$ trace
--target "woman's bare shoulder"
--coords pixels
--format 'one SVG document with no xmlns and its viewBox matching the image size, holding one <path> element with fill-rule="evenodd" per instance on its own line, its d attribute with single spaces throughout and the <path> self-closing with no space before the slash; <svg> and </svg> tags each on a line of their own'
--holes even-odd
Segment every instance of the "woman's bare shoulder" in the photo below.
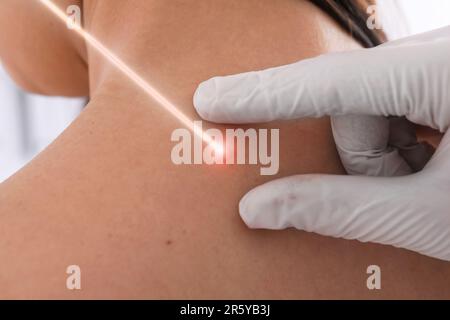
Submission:
<svg viewBox="0 0 450 320">
<path fill-rule="evenodd" d="M 55 19 L 54 15 L 39 1 L 17 0 L 2 0 L 0 6 L 0 57 L 2 62 L 16 82 L 25 90 L 37 93 L 51 95 L 78 96 L 88 95 L 88 78 L 87 67 L 84 61 L 84 43 L 61 20 Z M 70 5 L 82 5 L 81 1 L 58 0 L 54 3 L 65 12 Z"/>
<path fill-rule="evenodd" d="M 420 297 L 424 292 L 433 297 L 447 297 L 449 267 L 445 264 L 398 249 L 325 238 L 291 230 L 276 232 L 247 230 L 237 214 L 237 203 L 244 193 L 253 187 L 267 181 L 254 166 L 177 166 L 169 159 L 173 146 L 170 140 L 171 133 L 182 125 L 128 79 L 98 55 L 92 54 L 89 66 L 93 79 L 107 80 L 92 83 L 96 88 L 88 107 L 64 134 L 28 166 L 0 187 L 0 261 L 5 261 L 0 268 L 8 277 L 0 277 L 0 297 L 163 298 L 261 298 L 374 297 L 366 286 L 366 267 L 372 264 L 381 265 L 386 285 L 379 297 Z M 192 94 L 197 83 L 215 74 L 225 74 L 281 64 L 339 48 L 323 36 L 319 28 L 313 28 L 306 23 L 309 2 L 258 0 L 211 0 L 173 1 L 143 0 L 139 1 L 114 1 L 123 11 L 102 1 L 96 8 L 95 22 L 87 29 L 144 77 L 151 80 L 192 119 L 196 119 L 192 104 Z M 280 176 L 314 172 L 333 173 L 341 172 L 328 121 L 324 119 L 277 125 L 282 135 Z M 84 290 L 78 293 L 65 289 L 66 268 L 74 263 L 82 268 Z M 158 17 L 147 19 L 150 12 Z"/>
</svg>

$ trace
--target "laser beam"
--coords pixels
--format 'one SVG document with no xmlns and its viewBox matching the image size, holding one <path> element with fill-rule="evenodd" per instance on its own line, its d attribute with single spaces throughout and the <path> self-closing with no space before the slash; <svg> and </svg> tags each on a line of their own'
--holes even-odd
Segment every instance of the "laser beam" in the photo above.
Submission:
<svg viewBox="0 0 450 320">
<path fill-rule="evenodd" d="M 106 47 L 97 39 L 78 24 L 72 24 L 72 30 L 82 37 L 86 42 L 133 82 L 155 100 L 162 107 L 171 114 L 196 135 L 200 137 L 203 141 L 213 147 L 218 152 L 223 153 L 223 146 L 210 137 L 208 134 L 201 129 L 187 116 L 168 99 L 163 95 L 153 86 L 145 80 L 130 67 L 119 57 Z M 44 6 L 48 8 L 51 12 L 65 23 L 69 20 L 69 16 L 50 0 L 39 0 Z"/>
</svg>

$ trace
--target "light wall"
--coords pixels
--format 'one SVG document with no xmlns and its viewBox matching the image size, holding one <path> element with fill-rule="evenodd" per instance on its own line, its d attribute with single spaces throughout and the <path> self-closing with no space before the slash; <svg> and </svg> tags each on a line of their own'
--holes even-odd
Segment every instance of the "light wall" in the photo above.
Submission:
<svg viewBox="0 0 450 320">
<path fill-rule="evenodd" d="M 420 33 L 426 31 L 436 29 L 445 26 L 450 25 L 450 0 L 400 0 L 400 5 L 408 21 L 410 28 L 412 34 Z"/>
</svg>

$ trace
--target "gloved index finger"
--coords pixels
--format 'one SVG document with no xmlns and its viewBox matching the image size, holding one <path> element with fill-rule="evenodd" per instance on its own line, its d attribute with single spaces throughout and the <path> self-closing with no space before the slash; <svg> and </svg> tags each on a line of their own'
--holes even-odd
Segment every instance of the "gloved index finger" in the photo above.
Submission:
<svg viewBox="0 0 450 320">
<path fill-rule="evenodd" d="M 297 98 L 301 84 L 301 75 L 294 75 L 298 68 L 293 65 L 289 65 L 260 71 L 250 72 L 235 75 L 220 77 L 215 77 L 200 84 L 195 93 L 194 98 L 194 105 L 197 111 L 202 118 L 213 122 L 228 123 L 250 123 L 267 122 L 279 119 L 288 119 L 291 115 L 292 107 L 297 105 Z"/>
<path fill-rule="evenodd" d="M 326 115 L 337 115 L 346 113 L 359 114 L 378 114 L 373 108 L 365 107 L 373 94 L 365 90 L 358 89 L 358 85 L 365 84 L 360 81 L 364 76 L 360 73 L 366 73 L 364 58 L 365 52 L 350 52 L 348 53 L 330 54 L 284 66 L 257 71 L 222 77 L 215 77 L 200 84 L 194 95 L 194 106 L 201 117 L 212 122 L 229 123 L 251 123 L 293 119 L 308 117 L 320 117 Z"/>
<path fill-rule="evenodd" d="M 325 116 L 353 115 L 405 116 L 414 122 L 443 130 L 450 123 L 450 112 L 445 115 L 450 98 L 446 93 L 450 71 L 446 48 L 450 46 L 450 40 L 403 45 L 328 54 L 281 67 L 229 76 L 212 78 L 200 84 L 194 96 L 194 106 L 201 117 L 212 122 L 229 123 L 251 123 Z"/>
</svg>

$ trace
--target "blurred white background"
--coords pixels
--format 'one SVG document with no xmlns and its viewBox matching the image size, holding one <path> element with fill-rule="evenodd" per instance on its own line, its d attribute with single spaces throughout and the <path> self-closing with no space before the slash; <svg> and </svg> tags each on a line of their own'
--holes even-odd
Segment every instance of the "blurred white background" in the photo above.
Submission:
<svg viewBox="0 0 450 320">
<path fill-rule="evenodd" d="M 394 39 L 427 31 L 450 25 L 450 0 L 378 0 L 378 13 L 382 22 L 384 30 L 388 35 L 390 39 Z"/>
<path fill-rule="evenodd" d="M 408 23 L 410 33 L 413 34 L 435 29 L 445 26 L 450 25 L 450 0 L 399 0 L 399 6 L 404 14 Z M 396 1 L 394 0 L 382 0 L 385 1 Z"/>
<path fill-rule="evenodd" d="M 70 99 L 62 98 L 52 98 L 35 95 L 27 94 L 21 90 L 11 81 L 6 72 L 2 69 L 0 64 L 0 182 L 8 177 L 23 166 L 48 145 L 52 141 L 77 117 L 85 103 L 85 98 Z"/>
<path fill-rule="evenodd" d="M 78 99 L 52 98 L 26 94 L 15 86 L 0 65 L 0 182 L 8 177 L 23 166 L 57 137 L 77 116 L 81 111 L 86 99 L 82 98 Z M 386 30 L 393 38 L 435 29 L 450 24 L 450 0 L 380 0 L 380 14 L 387 17 L 384 24 Z M 397 17 L 396 6 L 402 12 L 408 28 L 400 28 L 401 19 Z"/>
</svg>

